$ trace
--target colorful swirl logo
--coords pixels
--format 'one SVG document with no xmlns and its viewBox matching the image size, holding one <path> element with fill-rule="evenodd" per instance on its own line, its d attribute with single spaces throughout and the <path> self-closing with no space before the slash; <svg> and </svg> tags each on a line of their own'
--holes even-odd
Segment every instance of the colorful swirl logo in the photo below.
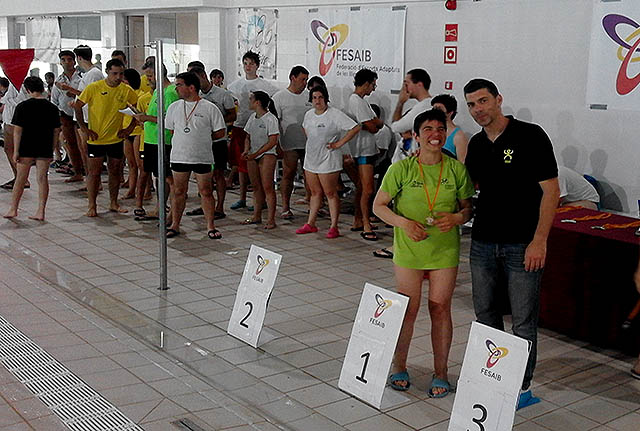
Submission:
<svg viewBox="0 0 640 431">
<path fill-rule="evenodd" d="M 628 94 L 632 91 L 640 84 L 640 72 L 634 77 L 628 77 L 629 64 L 632 63 L 640 62 L 640 25 L 632 19 L 622 15 L 614 14 L 608 14 L 603 19 L 602 24 L 606 33 L 615 43 L 619 45 L 617 52 L 618 59 L 622 61 L 618 74 L 616 82 L 616 89 L 619 95 L 624 95 Z M 617 33 L 617 27 L 621 24 L 630 26 L 636 29 L 632 33 L 623 40 Z M 624 54 L 624 50 L 628 50 Z"/>
<path fill-rule="evenodd" d="M 381 295 L 377 294 L 376 293 L 375 298 L 375 299 L 378 305 L 377 309 L 374 313 L 374 318 L 376 318 L 380 317 L 385 310 L 391 307 L 393 301 L 389 300 L 385 300 Z"/>
<path fill-rule="evenodd" d="M 321 76 L 325 76 L 329 71 L 332 65 L 336 55 L 336 51 L 344 42 L 348 36 L 349 32 L 349 27 L 345 24 L 339 24 L 330 28 L 325 24 L 318 20 L 313 20 L 311 23 L 311 30 L 314 36 L 318 40 L 320 53 L 319 64 L 319 72 Z M 325 54 L 330 54 L 331 56 L 328 62 L 326 60 Z M 321 28 L 322 34 L 318 33 Z"/>
<path fill-rule="evenodd" d="M 257 258 L 258 266 L 255 273 L 257 275 L 259 275 L 269 263 L 270 262 L 268 259 L 264 259 L 261 255 L 258 255 Z"/>
<path fill-rule="evenodd" d="M 509 351 L 507 348 L 501 347 L 497 347 L 493 341 L 486 339 L 486 345 L 489 352 L 489 356 L 486 364 L 487 368 L 491 368 L 497 364 L 500 359 L 508 355 Z"/>
</svg>

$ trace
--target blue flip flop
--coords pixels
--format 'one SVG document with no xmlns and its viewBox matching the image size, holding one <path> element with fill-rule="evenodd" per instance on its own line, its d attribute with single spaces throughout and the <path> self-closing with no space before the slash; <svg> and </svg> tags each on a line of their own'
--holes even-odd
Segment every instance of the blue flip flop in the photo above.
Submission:
<svg viewBox="0 0 640 431">
<path fill-rule="evenodd" d="M 389 375 L 389 381 L 390 385 L 394 390 L 403 391 L 407 391 L 411 385 L 410 381 L 410 377 L 406 369 L 405 371 L 400 372 Z M 407 382 L 406 386 L 399 385 L 395 382 L 399 381 L 405 381 Z"/>
<path fill-rule="evenodd" d="M 541 400 L 538 398 L 533 396 L 531 389 L 526 391 L 521 393 L 518 400 L 518 404 L 516 410 L 519 410 L 526 407 L 539 403 Z"/>
<path fill-rule="evenodd" d="M 451 389 L 450 384 L 448 381 L 438 378 L 434 375 L 430 384 L 429 389 L 427 393 L 430 398 L 444 398 L 450 393 Z M 441 388 L 445 389 L 445 391 L 436 395 L 432 390 L 436 388 Z"/>
</svg>

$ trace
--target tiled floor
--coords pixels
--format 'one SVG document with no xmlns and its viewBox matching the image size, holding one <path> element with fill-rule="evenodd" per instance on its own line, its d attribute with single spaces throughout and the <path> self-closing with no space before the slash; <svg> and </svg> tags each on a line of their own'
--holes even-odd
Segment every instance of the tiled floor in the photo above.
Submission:
<svg viewBox="0 0 640 431">
<path fill-rule="evenodd" d="M 25 192 L 18 220 L 0 220 L 0 314 L 65 365 L 145 430 L 178 430 L 169 423 L 186 417 L 206 430 L 400 430 L 446 430 L 454 397 L 434 401 L 424 395 L 432 364 L 429 330 L 430 322 L 425 309 L 421 311 L 410 352 L 410 371 L 414 378 L 407 403 L 380 412 L 337 389 L 337 381 L 363 285 L 367 281 L 386 288 L 393 287 L 392 262 L 370 256 L 374 247 L 390 245 L 389 230 L 381 229 L 382 240 L 377 243 L 366 242 L 342 224 L 343 237 L 333 240 L 323 239 L 329 221 L 321 220 L 319 234 L 297 236 L 292 232 L 304 222 L 304 207 L 295 207 L 296 219 L 268 232 L 239 224 L 249 213 L 227 210 L 228 217 L 217 224 L 225 237 L 217 242 L 206 238 L 203 217 L 184 217 L 182 235 L 169 241 L 169 291 L 159 290 L 157 226 L 155 222 L 138 223 L 129 215 L 106 213 L 106 193 L 100 193 L 100 217 L 92 220 L 83 216 L 87 202 L 78 184 L 64 184 L 61 175 L 51 174 L 51 191 L 46 224 L 26 219 L 36 206 L 36 187 Z M 515 430 L 640 430 L 640 383 L 627 374 L 633 359 L 615 352 L 601 350 L 541 329 L 538 366 L 533 389 L 544 401 L 517 414 Z M 265 322 L 265 330 L 277 337 L 256 350 L 225 334 L 226 328 L 250 244 L 260 245 L 284 256 Z M 4 369 L 0 368 L 0 430 L 64 430 L 64 425 Z M 450 360 L 450 378 L 457 379 L 473 314 L 468 259 L 469 237 L 464 235 L 460 272 L 453 302 L 455 334 Z M 5 212 L 11 194 L 0 190 L 0 211 Z M 9 179 L 4 157 L 0 163 L 1 181 Z M 192 184 L 188 208 L 197 205 Z M 237 197 L 231 191 L 228 204 Z"/>
</svg>

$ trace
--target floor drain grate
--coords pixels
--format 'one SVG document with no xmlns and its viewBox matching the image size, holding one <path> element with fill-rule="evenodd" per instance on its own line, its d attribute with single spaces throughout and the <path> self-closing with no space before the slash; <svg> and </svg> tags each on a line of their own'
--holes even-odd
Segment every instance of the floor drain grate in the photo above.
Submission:
<svg viewBox="0 0 640 431">
<path fill-rule="evenodd" d="M 54 413 L 70 429 L 76 431 L 144 431 L 135 424 L 95 391 L 6 320 L 0 315 L 0 362 Z M 205 431 L 200 428 L 184 428 L 188 430 Z"/>
</svg>

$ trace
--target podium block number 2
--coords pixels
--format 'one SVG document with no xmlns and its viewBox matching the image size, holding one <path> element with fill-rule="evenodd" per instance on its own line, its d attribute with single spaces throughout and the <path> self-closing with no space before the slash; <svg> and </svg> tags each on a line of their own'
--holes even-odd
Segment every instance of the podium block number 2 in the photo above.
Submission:
<svg viewBox="0 0 640 431">
<path fill-rule="evenodd" d="M 476 424 L 478 426 L 479 430 L 480 431 L 485 431 L 485 428 L 483 424 L 486 420 L 488 415 L 487 409 L 481 404 L 474 404 L 473 406 L 473 410 L 477 410 L 476 409 L 480 411 L 480 418 L 472 418 L 472 422 Z M 476 431 L 474 430 L 466 430 L 469 431 Z"/>
<path fill-rule="evenodd" d="M 252 313 L 253 309 L 253 305 L 250 301 L 246 301 L 244 305 L 248 307 L 248 311 L 244 318 L 239 322 L 240 326 L 242 326 L 246 328 L 249 328 L 249 326 L 245 323 Z"/>
</svg>

